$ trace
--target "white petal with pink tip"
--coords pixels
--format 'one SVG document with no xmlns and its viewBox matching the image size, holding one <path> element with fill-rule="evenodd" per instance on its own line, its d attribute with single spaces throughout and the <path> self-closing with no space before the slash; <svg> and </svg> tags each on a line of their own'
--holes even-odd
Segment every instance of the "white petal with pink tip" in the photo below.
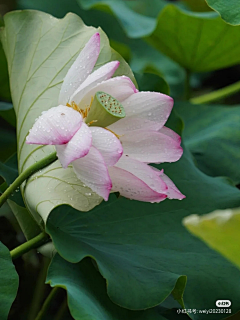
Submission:
<svg viewBox="0 0 240 320">
<path fill-rule="evenodd" d="M 90 128 L 92 135 L 92 145 L 98 149 L 102 155 L 107 166 L 111 166 L 113 165 L 119 160 L 123 153 L 123 149 L 121 143 L 117 137 L 114 134 L 107 130 L 103 128 L 99 127 L 93 127 L 95 126 L 91 127 Z"/>
<path fill-rule="evenodd" d="M 68 71 L 61 88 L 59 96 L 59 104 L 65 104 L 69 102 L 71 96 L 89 75 L 93 69 L 96 62 L 98 58 L 100 50 L 100 37 L 99 33 L 95 33 L 86 44 L 85 46 L 81 51 L 79 55 Z"/>
<path fill-rule="evenodd" d="M 111 61 L 93 72 L 93 73 L 88 76 L 87 78 L 73 94 L 70 100 L 72 100 L 77 104 L 79 104 L 83 97 L 93 88 L 99 83 L 108 79 L 112 77 L 119 65 L 119 61 Z"/>
<path fill-rule="evenodd" d="M 165 174 L 164 175 L 163 170 L 160 170 L 154 167 L 152 167 L 152 170 L 154 170 L 156 174 L 162 178 L 162 179 L 166 184 L 168 188 L 166 193 L 169 199 L 176 199 L 181 200 L 185 198 L 185 194 L 184 196 L 178 189 L 171 179 Z"/>
<path fill-rule="evenodd" d="M 51 145 L 59 145 L 67 143 L 74 135 L 80 128 L 82 124 L 82 116 L 76 111 L 71 108 L 64 106 L 60 105 L 60 106 L 52 108 L 45 112 L 37 119 L 29 133 L 26 139 L 26 143 L 30 144 Z"/>
<path fill-rule="evenodd" d="M 167 190 L 168 189 L 166 184 L 161 178 L 152 168 L 152 167 L 144 163 L 130 158 L 125 156 L 122 156 L 115 166 L 116 167 L 123 169 L 129 172 L 141 180 L 145 183 L 153 190 L 159 193 L 163 193 L 166 194 Z"/>
<path fill-rule="evenodd" d="M 167 185 L 168 186 L 167 195 L 169 199 L 176 199 L 181 200 L 185 198 L 185 194 L 184 196 L 178 189 L 171 179 L 166 175 L 163 173 L 162 172 L 160 176 Z"/>
<path fill-rule="evenodd" d="M 137 177 L 131 173 L 119 167 L 114 166 L 109 168 L 109 173 L 112 180 L 113 185 L 112 190 L 120 192 L 122 196 L 135 200 L 143 201 L 148 202 L 158 202 L 162 201 L 166 199 L 167 195 L 159 193 L 150 188 L 147 184 Z"/>
<path fill-rule="evenodd" d="M 84 123 L 83 122 L 81 127 L 72 138 L 69 142 L 63 145 L 56 145 L 57 155 L 63 168 L 66 168 L 70 163 L 79 158 L 81 158 L 87 155 L 90 149 L 92 142 L 92 138 L 91 131 L 88 126 Z"/>
<path fill-rule="evenodd" d="M 80 180 L 86 185 L 99 195 L 106 201 L 108 200 L 109 194 L 112 187 L 112 183 L 108 172 L 107 167 L 101 154 L 95 147 L 91 147 L 89 153 L 84 157 L 80 159 L 76 160 L 72 163 L 75 173 Z"/>
<path fill-rule="evenodd" d="M 124 150 L 124 154 L 134 159 L 144 162 L 150 163 L 173 162 L 177 161 L 181 156 L 183 151 L 179 143 L 174 140 L 170 137 L 158 132 L 152 131 L 137 130 L 127 133 L 120 137 Z"/>
</svg>

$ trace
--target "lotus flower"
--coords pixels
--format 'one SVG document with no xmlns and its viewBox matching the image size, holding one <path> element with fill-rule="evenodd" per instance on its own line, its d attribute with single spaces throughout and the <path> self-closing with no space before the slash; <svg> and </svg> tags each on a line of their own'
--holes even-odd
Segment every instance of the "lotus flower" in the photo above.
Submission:
<svg viewBox="0 0 240 320">
<path fill-rule="evenodd" d="M 182 156 L 181 139 L 177 134 L 164 126 L 173 106 L 173 99 L 166 95 L 154 92 L 139 92 L 131 80 L 125 76 L 112 77 L 119 65 L 119 61 L 112 61 L 92 72 L 98 58 L 100 50 L 100 36 L 97 32 L 89 40 L 65 76 L 59 95 L 59 105 L 44 112 L 35 122 L 26 139 L 27 144 L 55 145 L 59 161 L 64 169 L 71 163 L 78 178 L 106 201 L 108 199 L 110 191 L 117 191 L 125 197 L 141 201 L 152 202 L 159 202 L 167 198 L 183 199 L 184 197 L 174 184 L 163 172 L 152 167 L 147 163 L 175 162 Z"/>
</svg>

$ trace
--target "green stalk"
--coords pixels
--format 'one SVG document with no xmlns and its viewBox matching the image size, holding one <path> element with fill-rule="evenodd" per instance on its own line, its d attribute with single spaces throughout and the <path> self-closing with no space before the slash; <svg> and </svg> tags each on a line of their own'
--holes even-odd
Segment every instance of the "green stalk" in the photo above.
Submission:
<svg viewBox="0 0 240 320">
<path fill-rule="evenodd" d="M 32 249 L 37 248 L 50 240 L 50 239 L 49 235 L 44 232 L 42 233 L 41 233 L 35 237 L 19 246 L 11 251 L 10 250 L 10 254 L 13 260 L 21 256 L 25 253 L 26 253 Z"/>
<path fill-rule="evenodd" d="M 37 320 L 42 320 L 47 313 L 48 310 L 50 306 L 51 302 L 58 292 L 60 288 L 58 287 L 54 287 L 51 291 L 47 298 L 46 299 L 43 305 L 36 318 L 34 319 Z"/>
<path fill-rule="evenodd" d="M 22 183 L 34 173 L 45 167 L 49 165 L 58 159 L 55 151 L 46 157 L 35 163 L 29 167 L 19 175 L 16 179 L 4 192 L 1 196 L 0 199 L 0 208 L 3 204 L 14 191 L 18 188 L 19 188 Z"/>
<path fill-rule="evenodd" d="M 201 96 L 190 99 L 190 102 L 194 104 L 199 104 L 210 103 L 214 101 L 216 101 L 220 99 L 225 98 L 234 94 L 240 91 L 240 81 L 239 81 L 235 83 L 218 90 L 212 92 Z"/>
</svg>

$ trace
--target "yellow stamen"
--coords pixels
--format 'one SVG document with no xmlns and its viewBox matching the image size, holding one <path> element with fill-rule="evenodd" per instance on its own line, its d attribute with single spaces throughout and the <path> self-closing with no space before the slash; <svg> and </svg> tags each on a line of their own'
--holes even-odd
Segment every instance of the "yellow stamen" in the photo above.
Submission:
<svg viewBox="0 0 240 320">
<path fill-rule="evenodd" d="M 79 112 L 80 112 L 80 110 L 77 104 L 73 101 L 72 100 L 71 104 L 67 103 L 66 105 L 69 107 L 70 107 Z"/>
<path fill-rule="evenodd" d="M 93 103 L 94 98 L 95 97 L 91 96 L 91 100 L 89 108 L 91 108 L 92 103 Z"/>
<path fill-rule="evenodd" d="M 82 115 L 83 119 L 85 119 L 87 117 L 88 113 L 89 112 L 93 101 L 93 97 L 91 97 L 91 99 L 90 106 L 85 108 L 84 110 L 78 107 L 78 106 L 73 100 L 70 104 L 68 103 L 67 102 L 66 106 L 70 107 L 77 111 Z"/>
<path fill-rule="evenodd" d="M 91 108 L 93 101 L 94 98 L 93 97 L 92 95 L 91 100 L 89 107 L 85 108 L 84 113 L 84 118 L 86 118 Z"/>
<path fill-rule="evenodd" d="M 91 121 L 86 125 L 90 126 L 92 123 L 96 123 L 97 121 L 98 120 L 93 120 Z"/>
</svg>

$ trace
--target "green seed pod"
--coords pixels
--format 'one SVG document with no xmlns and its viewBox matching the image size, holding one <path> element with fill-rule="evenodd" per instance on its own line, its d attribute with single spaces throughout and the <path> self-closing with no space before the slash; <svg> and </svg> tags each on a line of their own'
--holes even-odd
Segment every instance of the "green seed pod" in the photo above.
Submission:
<svg viewBox="0 0 240 320">
<path fill-rule="evenodd" d="M 104 92 L 103 92 L 98 91 L 95 95 L 89 112 L 85 120 L 88 125 L 89 122 L 91 126 L 107 127 L 108 126 L 113 123 L 125 117 L 125 111 L 123 107 L 119 101 L 110 95 Z"/>
</svg>

